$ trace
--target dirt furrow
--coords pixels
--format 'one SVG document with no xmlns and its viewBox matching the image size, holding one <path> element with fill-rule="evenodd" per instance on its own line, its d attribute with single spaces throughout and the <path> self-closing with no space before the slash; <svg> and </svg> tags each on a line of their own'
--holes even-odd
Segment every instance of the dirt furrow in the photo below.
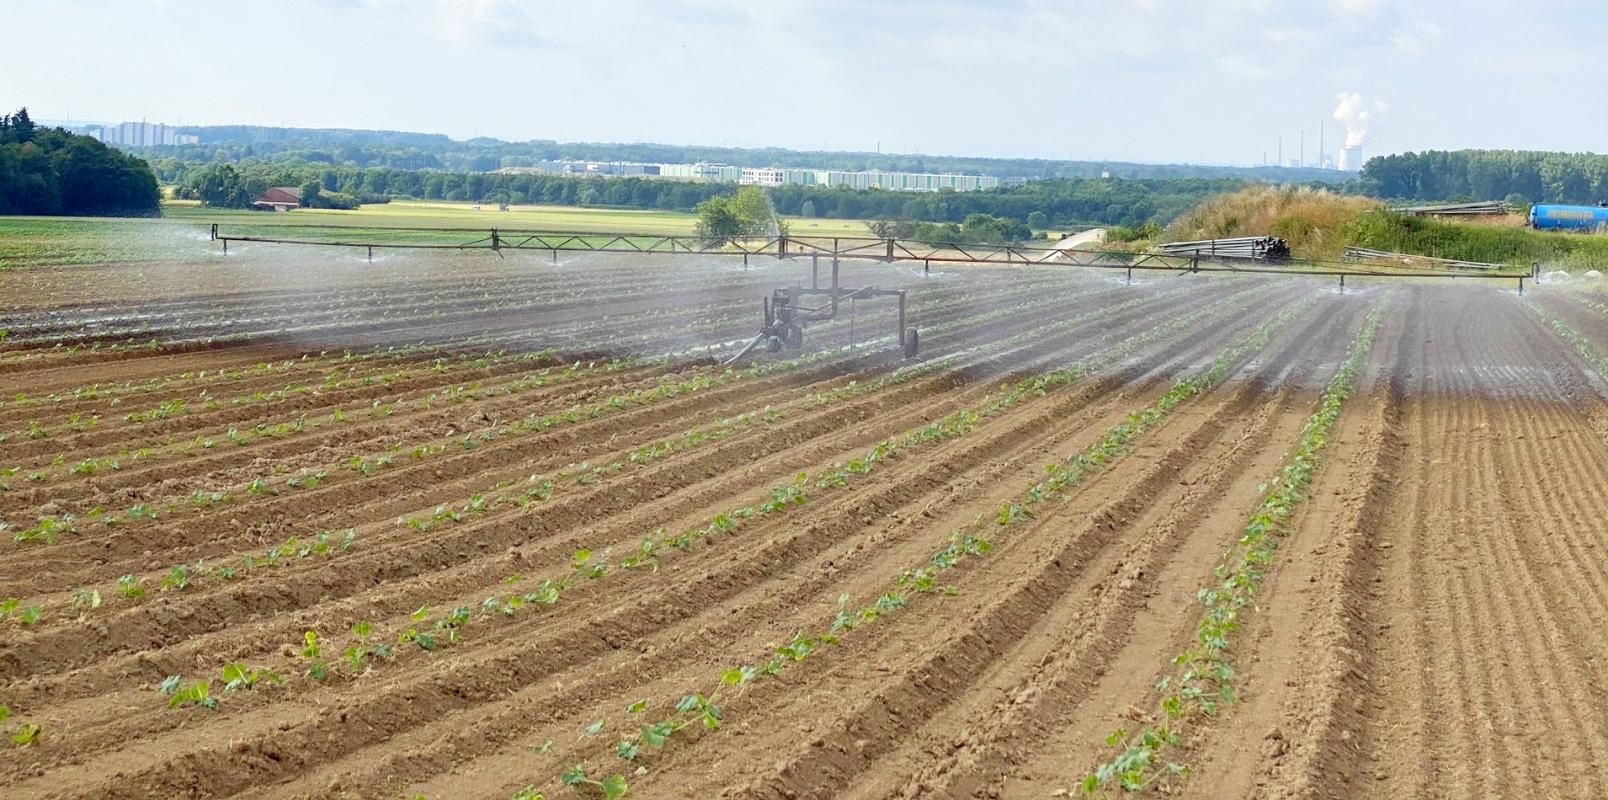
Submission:
<svg viewBox="0 0 1608 800">
<path fill-rule="evenodd" d="M 964 697 L 987 666 L 1068 597 L 1096 595 L 1087 583 L 1111 582 L 1113 597 L 1125 594 L 1113 585 L 1125 580 L 1131 590 L 1144 566 L 1125 563 L 1107 550 L 1127 543 L 1125 535 L 1146 516 L 1150 498 L 1166 499 L 1182 473 L 1229 432 L 1230 426 L 1214 412 L 1191 424 L 1164 427 L 1181 438 L 1163 447 L 1156 459 L 1128 459 L 1112 474 L 1093 480 L 1083 492 L 1093 495 L 1079 502 L 1085 521 L 1064 533 L 1054 517 L 1034 523 L 1023 546 L 1006 557 L 985 562 L 972 590 L 988 598 L 984 609 L 967 614 L 966 625 L 943 624 L 948 634 L 933 647 L 909 648 L 907 636 L 860 656 L 838 679 L 851 674 L 855 683 L 880 685 L 869 698 L 835 710 L 809 705 L 805 695 L 759 712 L 755 726 L 763 728 L 767 719 L 796 721 L 774 726 L 772 735 L 726 744 L 770 756 L 744 759 L 758 774 L 728 778 L 727 785 L 747 786 L 743 794 L 818 796 L 835 795 L 851 778 L 867 778 L 866 769 L 876 770 L 890 745 L 918 732 L 932 714 Z M 1098 626 L 1097 615 L 1078 615 L 1079 626 Z M 806 663 L 798 680 L 829 666 Z M 1237 395 L 1237 403 L 1249 408 L 1256 392 Z M 897 626 L 921 625 L 920 619 L 901 617 Z M 1137 602 L 1137 593 L 1128 593 L 1128 613 Z M 889 629 L 878 629 L 872 637 L 892 636 Z M 672 772 L 682 756 L 676 754 L 669 763 Z M 865 673 L 872 666 L 886 678 Z M 1100 647 L 1090 647 L 1086 654 L 1102 653 Z M 1131 469 L 1141 473 L 1122 478 Z"/>
<path fill-rule="evenodd" d="M 463 701 L 457 692 L 443 697 L 439 693 L 442 688 L 433 680 L 404 689 L 406 694 L 373 697 L 363 705 L 366 710 L 359 715 L 355 709 L 351 711 L 354 717 L 351 722 L 366 730 L 372 730 L 371 724 L 378 719 L 371 715 L 396 708 L 400 697 L 414 697 L 416 702 L 424 702 L 420 690 L 426 690 L 436 698 L 420 707 L 421 713 L 424 706 L 440 707 L 441 702 L 447 702 L 449 707 L 455 707 Z M 541 665 L 530 662 L 528 657 L 511 654 L 494 653 L 481 659 L 483 668 L 473 671 L 483 676 L 492 674 L 499 675 L 497 683 L 501 684 L 510 681 L 524 681 L 536 676 L 546 674 Z M 349 730 L 343 735 L 330 740 L 323 732 L 315 735 L 310 731 L 328 729 L 332 722 L 326 719 L 303 731 L 304 736 L 298 736 L 296 742 L 305 740 L 317 750 L 316 742 L 323 742 L 322 749 L 328 754 L 337 741 L 342 742 L 341 747 L 350 746 L 360 740 L 352 738 L 353 731 Z M 935 474 L 927 475 L 921 482 L 913 483 L 907 481 L 889 484 L 887 490 L 906 498 L 920 486 L 930 487 L 927 491 L 938 488 L 949 470 L 937 470 Z M 185 766 L 177 768 L 165 768 L 160 772 L 168 777 L 146 772 L 141 781 L 156 780 L 158 785 L 172 785 L 168 782 L 189 774 L 191 769 L 203 769 L 206 761 L 196 761 L 186 758 L 183 762 Z M 623 615 L 613 624 L 662 624 L 662 619 L 655 620 L 652 615 L 645 617 L 639 614 Z M 978 453 L 962 451 L 947 457 L 958 463 L 971 463 L 978 460 Z M 839 526 L 858 525 L 859 515 L 853 512 L 852 506 L 844 510 L 849 512 L 835 524 Z M 772 557 L 762 558 L 758 563 L 788 563 L 789 559 L 777 559 L 775 553 L 761 553 Z M 1020 441 L 1025 432 L 1007 430 L 1010 436 L 1000 441 Z M 815 541 L 818 537 L 797 538 L 796 534 L 790 541 L 796 546 Z M 232 776 L 219 775 L 217 780 L 234 781 L 247 776 L 236 771 Z M 875 504 L 886 507 L 893 507 L 903 504 L 897 500 L 885 500 Z M 655 601 L 648 607 L 658 609 L 661 615 L 666 609 L 662 601 Z M 722 570 L 715 584 L 726 583 L 731 576 Z M 593 637 L 602 633 L 594 624 L 591 628 Z M 921 466 L 924 471 L 935 469 L 930 463 Z M 816 546 L 824 545 L 831 537 L 824 537 Z M 489 664 L 502 665 L 488 672 Z M 620 634 L 603 634 L 608 638 L 614 638 Z M 335 730 L 330 730 L 328 736 L 335 736 Z M 280 752 L 280 746 L 274 745 L 275 752 Z M 745 580 L 755 577 L 744 575 Z M 982 444 L 978 446 L 989 447 L 993 445 Z M 697 593 L 690 599 L 695 602 Z M 488 656 L 492 661 L 484 662 Z"/>
</svg>

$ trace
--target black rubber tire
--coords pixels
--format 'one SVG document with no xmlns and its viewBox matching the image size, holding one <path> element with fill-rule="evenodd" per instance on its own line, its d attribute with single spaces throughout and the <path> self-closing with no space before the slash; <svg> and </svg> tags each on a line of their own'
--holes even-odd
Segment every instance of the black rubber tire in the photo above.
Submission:
<svg viewBox="0 0 1608 800">
<path fill-rule="evenodd" d="M 801 327 L 795 324 L 789 324 L 782 330 L 782 341 L 784 346 L 788 349 L 796 351 L 802 349 L 803 341 L 803 331 Z"/>
</svg>

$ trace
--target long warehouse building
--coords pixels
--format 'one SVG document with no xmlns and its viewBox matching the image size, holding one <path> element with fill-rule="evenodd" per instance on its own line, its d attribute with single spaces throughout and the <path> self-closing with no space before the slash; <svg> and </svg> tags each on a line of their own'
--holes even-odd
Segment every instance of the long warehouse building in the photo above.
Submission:
<svg viewBox="0 0 1608 800">
<path fill-rule="evenodd" d="M 973 175 L 895 172 L 878 170 L 860 171 L 828 170 L 805 168 L 747 167 L 707 163 L 685 164 L 653 164 L 622 162 L 544 161 L 537 168 L 544 171 L 577 174 L 653 177 L 774 187 L 788 185 L 831 187 L 844 186 L 856 189 L 875 188 L 898 191 L 972 191 L 996 188 L 1002 183 L 998 177 Z"/>
</svg>

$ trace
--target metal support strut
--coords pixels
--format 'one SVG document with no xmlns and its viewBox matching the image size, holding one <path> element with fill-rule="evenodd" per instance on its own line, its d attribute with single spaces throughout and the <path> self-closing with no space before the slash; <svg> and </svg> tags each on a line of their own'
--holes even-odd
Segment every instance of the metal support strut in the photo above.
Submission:
<svg viewBox="0 0 1608 800">
<path fill-rule="evenodd" d="M 841 285 L 841 262 L 833 257 L 829 285 L 822 286 L 819 277 L 819 258 L 812 254 L 810 286 L 777 287 L 770 297 L 762 298 L 762 326 L 756 337 L 725 363 L 733 363 L 762 348 L 770 352 L 797 351 L 803 348 L 805 324 L 812 322 L 823 322 L 838 319 L 843 304 L 847 301 L 850 347 L 858 343 L 858 300 L 878 298 L 892 298 L 897 300 L 897 328 L 895 338 L 905 359 L 918 355 L 918 330 L 908 326 L 907 291 L 902 289 L 884 289 L 873 286 L 847 288 Z"/>
</svg>

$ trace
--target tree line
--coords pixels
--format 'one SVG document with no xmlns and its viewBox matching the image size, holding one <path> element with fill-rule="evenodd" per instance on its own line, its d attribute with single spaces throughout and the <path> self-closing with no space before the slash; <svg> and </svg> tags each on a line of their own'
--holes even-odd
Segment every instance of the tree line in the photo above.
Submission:
<svg viewBox="0 0 1608 800">
<path fill-rule="evenodd" d="M 156 178 L 144 160 L 113 149 L 90 137 L 73 134 L 62 129 L 37 127 L 23 107 L 14 114 L 0 115 L 0 214 L 71 215 L 151 214 L 159 212 L 160 192 Z"/>
<path fill-rule="evenodd" d="M 962 156 L 673 145 L 645 143 L 598 143 L 539 140 L 512 142 L 483 137 L 459 141 L 443 135 L 376 130 L 310 129 L 251 126 L 187 126 L 183 132 L 200 136 L 200 144 L 146 148 L 140 152 L 154 160 L 170 158 L 189 163 L 260 163 L 491 172 L 503 168 L 533 167 L 543 160 L 583 160 L 658 163 L 718 163 L 752 167 L 787 167 L 855 171 L 870 170 L 974 174 L 1006 178 L 1097 178 L 1104 174 L 1129 179 L 1226 178 L 1275 182 L 1333 180 L 1336 173 L 1309 168 L 1217 166 L 1020 158 L 991 158 Z"/>
<path fill-rule="evenodd" d="M 160 178 L 179 181 L 178 196 L 196 197 L 214 206 L 244 207 L 267 186 L 301 186 L 315 181 L 323 190 L 368 202 L 388 197 L 477 202 L 498 202 L 692 211 L 709 198 L 735 195 L 735 185 L 652 178 L 579 176 L 543 173 L 488 173 L 274 164 L 185 166 L 181 171 L 161 162 L 156 166 Z M 1035 182 L 976 192 L 906 192 L 798 186 L 773 187 L 767 194 L 776 211 L 784 215 L 846 219 L 899 219 L 940 223 L 963 223 L 970 214 L 985 214 L 1043 228 L 1097 223 L 1139 225 L 1152 221 L 1167 222 L 1209 195 L 1240 189 L 1246 182 L 1233 179 L 1132 180 L 1071 178 Z"/>
<path fill-rule="evenodd" d="M 1512 150 L 1463 150 L 1414 152 L 1375 157 L 1366 161 L 1356 191 L 1384 198 L 1429 201 L 1467 199 L 1487 200 L 1506 199 L 1518 205 L 1540 202 L 1591 204 L 1608 200 L 1608 155 Z"/>
</svg>

